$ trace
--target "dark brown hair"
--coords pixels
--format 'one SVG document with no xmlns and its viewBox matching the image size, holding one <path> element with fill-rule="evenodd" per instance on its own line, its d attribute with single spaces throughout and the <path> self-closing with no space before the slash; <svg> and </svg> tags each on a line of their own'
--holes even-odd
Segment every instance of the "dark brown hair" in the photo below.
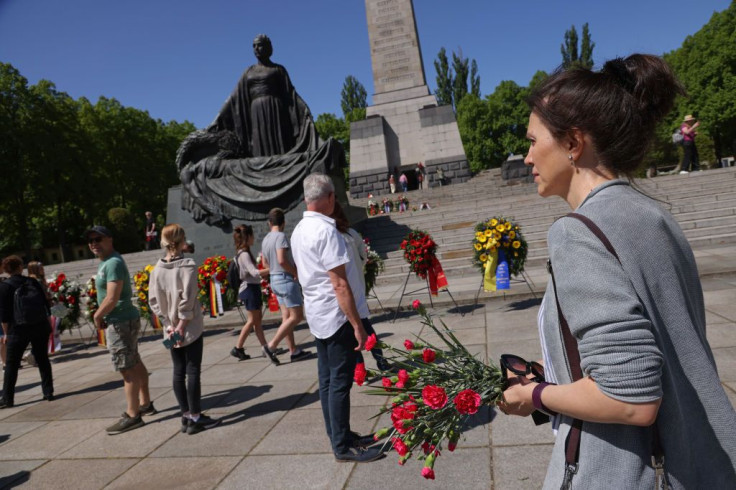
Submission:
<svg viewBox="0 0 736 490">
<path fill-rule="evenodd" d="M 267 217 L 268 221 L 271 226 L 282 226 L 285 222 L 285 215 L 283 209 L 279 208 L 274 208 L 269 211 Z"/>
<path fill-rule="evenodd" d="M 22 271 L 23 267 L 23 260 L 19 256 L 15 255 L 10 255 L 2 260 L 2 267 L 4 272 L 10 275 L 12 275 Z"/>
<path fill-rule="evenodd" d="M 248 238 L 254 235 L 252 226 L 248 225 L 240 225 L 234 229 L 233 237 L 236 249 L 236 252 L 243 250 L 247 252 L 255 265 L 256 261 L 248 245 Z"/>
<path fill-rule="evenodd" d="M 590 135 L 601 164 L 615 172 L 629 176 L 635 171 L 648 151 L 656 126 L 673 107 L 675 97 L 679 94 L 685 95 L 684 89 L 666 62 L 655 55 L 635 54 L 624 58 L 618 58 L 608 61 L 598 73 L 582 68 L 556 72 L 538 86 L 527 99 L 528 104 L 558 141 L 570 135 L 573 130 L 577 129 Z"/>
<path fill-rule="evenodd" d="M 347 233 L 350 226 L 349 221 L 344 211 L 337 200 L 335 202 L 333 211 L 330 217 L 334 219 L 336 223 L 336 228 L 342 233 Z"/>
</svg>

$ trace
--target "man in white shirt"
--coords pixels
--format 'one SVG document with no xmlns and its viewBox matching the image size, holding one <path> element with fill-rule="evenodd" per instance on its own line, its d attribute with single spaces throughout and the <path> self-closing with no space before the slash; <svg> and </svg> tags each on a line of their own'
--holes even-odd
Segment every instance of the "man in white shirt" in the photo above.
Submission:
<svg viewBox="0 0 736 490">
<path fill-rule="evenodd" d="M 350 390 L 352 386 L 357 352 L 364 348 L 366 333 L 357 310 L 348 279 L 347 267 L 356 267 L 350 260 L 345 242 L 336 228 L 334 220 L 329 217 L 333 210 L 335 201 L 334 186 L 328 176 L 314 173 L 304 179 L 304 194 L 307 208 L 291 237 L 292 254 L 299 273 L 298 278 L 303 290 L 305 311 L 309 327 L 316 340 L 318 359 L 319 392 L 327 432 L 337 461 L 344 462 L 369 462 L 384 456 L 377 447 L 364 448 L 373 442 L 372 436 L 362 436 L 350 431 Z"/>
</svg>

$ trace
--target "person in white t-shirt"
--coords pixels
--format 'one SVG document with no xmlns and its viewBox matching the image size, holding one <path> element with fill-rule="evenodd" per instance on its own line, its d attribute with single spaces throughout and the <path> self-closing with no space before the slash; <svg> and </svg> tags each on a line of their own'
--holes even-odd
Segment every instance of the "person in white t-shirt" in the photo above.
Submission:
<svg viewBox="0 0 736 490">
<path fill-rule="evenodd" d="M 334 208 L 335 198 L 334 185 L 327 175 L 313 173 L 304 179 L 304 197 L 307 207 L 291 238 L 292 254 L 298 270 L 298 279 L 302 287 L 306 317 L 311 333 L 315 336 L 318 358 L 318 374 L 320 399 L 327 433 L 332 445 L 336 460 L 342 462 L 369 462 L 384 456 L 378 447 L 369 447 L 373 442 L 372 435 L 360 436 L 350 430 L 350 390 L 352 386 L 357 351 L 363 350 L 367 336 L 355 303 L 348 279 L 348 269 L 356 267 L 351 262 L 345 242 L 335 226 L 335 221 L 329 217 Z"/>
</svg>

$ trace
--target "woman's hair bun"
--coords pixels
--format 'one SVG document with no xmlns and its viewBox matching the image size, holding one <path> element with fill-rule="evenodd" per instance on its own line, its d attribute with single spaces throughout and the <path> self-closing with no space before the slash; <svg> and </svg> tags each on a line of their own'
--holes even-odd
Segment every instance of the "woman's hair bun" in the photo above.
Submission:
<svg viewBox="0 0 736 490">
<path fill-rule="evenodd" d="M 614 58 L 605 63 L 601 71 L 604 75 L 610 78 L 617 84 L 624 88 L 627 92 L 631 93 L 635 90 L 636 81 L 630 72 L 623 58 Z"/>
</svg>

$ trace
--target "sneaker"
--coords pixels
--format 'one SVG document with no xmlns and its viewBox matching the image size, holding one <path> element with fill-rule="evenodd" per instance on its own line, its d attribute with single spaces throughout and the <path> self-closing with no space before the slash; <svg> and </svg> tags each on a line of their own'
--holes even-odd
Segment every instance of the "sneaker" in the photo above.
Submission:
<svg viewBox="0 0 736 490">
<path fill-rule="evenodd" d="M 379 448 L 375 447 L 365 449 L 361 448 L 351 447 L 347 452 L 340 454 L 335 454 L 335 458 L 337 462 L 351 462 L 362 463 L 371 462 L 385 457 L 385 455 Z"/>
<path fill-rule="evenodd" d="M 130 417 L 125 411 L 121 418 L 118 422 L 111 426 L 106 429 L 109 435 L 114 435 L 118 434 L 141 427 L 145 425 L 140 415 L 134 417 Z"/>
<path fill-rule="evenodd" d="M 3 398 L 4 399 L 0 399 L 0 409 L 11 408 L 15 405 L 14 404 L 13 402 L 10 402 Z"/>
<path fill-rule="evenodd" d="M 374 438 L 374 434 L 367 435 L 363 436 L 355 432 L 351 431 L 350 434 L 353 439 L 352 446 L 356 448 L 364 448 L 368 447 L 372 445 L 376 442 Z"/>
<path fill-rule="evenodd" d="M 200 432 L 206 430 L 213 428 L 217 426 L 221 423 L 221 419 L 213 419 L 206 415 L 201 414 L 196 422 L 190 419 L 190 421 L 187 430 L 187 434 L 192 435 Z"/>
<path fill-rule="evenodd" d="M 295 362 L 301 360 L 311 357 L 313 353 L 311 351 L 299 349 L 295 354 L 290 355 L 290 360 L 291 362 Z"/>
<path fill-rule="evenodd" d="M 186 433 L 191 422 L 191 418 L 184 416 L 182 416 L 181 421 L 181 433 Z"/>
<path fill-rule="evenodd" d="M 265 357 L 269 358 L 272 363 L 277 366 L 281 364 L 278 358 L 274 352 L 270 351 L 267 345 L 263 345 L 262 348 Z"/>
<path fill-rule="evenodd" d="M 158 412 L 155 408 L 152 401 L 150 401 L 148 405 L 146 407 L 142 406 L 139 407 L 139 411 L 141 415 L 154 415 L 158 413 Z"/>
<path fill-rule="evenodd" d="M 244 348 L 240 348 L 234 347 L 233 348 L 230 352 L 230 355 L 237 358 L 241 361 L 245 360 L 250 359 L 250 356 L 244 352 Z"/>
<path fill-rule="evenodd" d="M 53 394 L 48 394 L 50 395 L 44 395 L 43 398 L 45 401 L 49 401 L 49 402 L 54 400 L 55 398 Z"/>
</svg>

